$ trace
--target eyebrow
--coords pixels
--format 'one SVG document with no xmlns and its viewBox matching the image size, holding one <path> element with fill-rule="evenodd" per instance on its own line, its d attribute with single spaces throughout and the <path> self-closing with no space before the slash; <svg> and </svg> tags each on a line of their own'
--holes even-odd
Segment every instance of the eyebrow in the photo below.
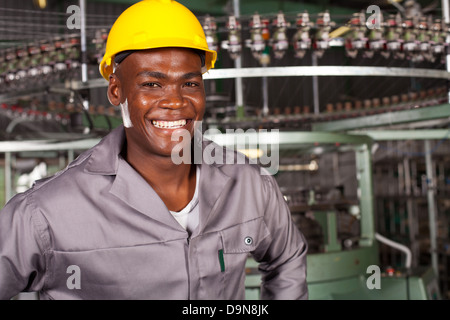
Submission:
<svg viewBox="0 0 450 320">
<path fill-rule="evenodd" d="M 159 79 L 166 79 L 169 77 L 165 74 L 160 72 L 154 71 L 143 71 L 137 74 L 138 78 L 140 76 L 147 77 L 151 77 Z M 200 72 L 190 72 L 183 75 L 182 74 L 182 78 L 187 79 L 191 79 L 197 77 L 202 77 L 202 73 Z"/>
<path fill-rule="evenodd" d="M 186 79 L 191 79 L 197 77 L 202 77 L 202 73 L 200 72 L 190 72 L 188 73 L 183 75 L 183 78 Z"/>
<path fill-rule="evenodd" d="M 154 71 L 143 71 L 137 74 L 139 75 L 136 76 L 151 77 L 159 79 L 166 79 L 167 77 L 167 75 L 163 73 Z"/>
</svg>

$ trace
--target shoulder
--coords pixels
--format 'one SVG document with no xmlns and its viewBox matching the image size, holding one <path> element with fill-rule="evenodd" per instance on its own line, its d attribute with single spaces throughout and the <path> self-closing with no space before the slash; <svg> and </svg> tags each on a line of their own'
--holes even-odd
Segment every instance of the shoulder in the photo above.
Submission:
<svg viewBox="0 0 450 320">
<path fill-rule="evenodd" d="M 37 209 L 44 212 L 67 211 L 70 206 L 78 206 L 82 200 L 93 199 L 102 191 L 101 187 L 106 188 L 110 185 L 111 178 L 116 173 L 117 159 L 124 142 L 124 135 L 123 126 L 115 129 L 99 141 L 92 147 L 84 151 L 73 161 L 64 168 L 51 176 L 35 181 L 32 187 L 23 193 L 18 194 L 8 202 L 9 207 L 20 205 L 27 202 L 29 207 Z"/>
<path fill-rule="evenodd" d="M 73 181 L 77 174 L 83 172 L 85 164 L 87 163 L 92 153 L 92 149 L 89 149 L 81 154 L 73 161 L 63 169 L 48 177 L 35 181 L 35 182 L 28 192 L 30 194 L 43 191 L 53 185 L 62 184 L 66 185 L 70 185 L 69 181 Z"/>
<path fill-rule="evenodd" d="M 63 169 L 49 177 L 36 181 L 30 190 L 30 194 L 44 192 L 48 190 L 55 191 L 70 191 L 70 186 L 78 186 L 82 184 L 92 180 L 97 176 L 116 174 L 117 159 L 123 144 L 124 138 L 123 128 L 119 127 L 111 132 L 100 140 L 97 144 L 83 152 L 73 161 Z"/>
<path fill-rule="evenodd" d="M 6 204 L 4 208 L 6 210 L 11 210 L 19 214 L 18 212 L 33 211 L 40 207 L 40 203 L 46 203 L 51 204 L 54 198 L 60 197 L 64 198 L 73 196 L 74 186 L 78 184 L 77 181 L 80 173 L 82 173 L 84 166 L 91 154 L 91 148 L 78 156 L 76 159 L 63 169 L 48 177 L 37 180 L 33 183 L 32 187 L 25 191 L 14 195 Z"/>
</svg>

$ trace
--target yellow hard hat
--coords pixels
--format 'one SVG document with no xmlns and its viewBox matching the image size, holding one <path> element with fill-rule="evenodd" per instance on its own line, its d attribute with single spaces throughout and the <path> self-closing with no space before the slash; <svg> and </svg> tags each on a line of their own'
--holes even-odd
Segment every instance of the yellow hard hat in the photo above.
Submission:
<svg viewBox="0 0 450 320">
<path fill-rule="evenodd" d="M 197 49 L 205 52 L 205 68 L 201 71 L 205 72 L 214 66 L 217 56 L 217 51 L 209 50 L 204 31 L 201 24 L 193 13 L 187 8 L 178 2 L 171 0 L 143 0 L 127 8 L 117 19 L 110 30 L 107 41 L 105 54 L 100 64 L 99 69 L 103 77 L 107 80 L 113 71 L 113 60 L 115 55 L 123 51 L 132 50 L 140 50 L 165 47 L 183 47 Z"/>
</svg>

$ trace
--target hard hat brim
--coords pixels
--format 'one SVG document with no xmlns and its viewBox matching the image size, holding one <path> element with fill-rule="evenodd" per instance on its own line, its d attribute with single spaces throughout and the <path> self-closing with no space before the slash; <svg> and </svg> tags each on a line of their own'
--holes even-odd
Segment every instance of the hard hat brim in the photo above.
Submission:
<svg viewBox="0 0 450 320">
<path fill-rule="evenodd" d="M 203 48 L 199 47 L 186 46 L 174 45 L 172 46 L 162 45 L 160 46 L 153 46 L 149 48 L 132 49 L 128 48 L 124 50 L 120 50 L 120 52 L 129 51 L 133 50 L 134 51 L 162 48 L 169 47 L 180 47 L 200 50 L 205 52 L 205 65 L 201 73 L 206 73 L 209 69 L 214 68 L 215 63 L 217 59 L 217 53 L 216 51 Z M 109 77 L 113 72 L 113 68 L 114 56 L 109 57 L 105 56 L 102 60 L 99 66 L 99 70 L 101 74 L 105 79 L 109 81 Z"/>
</svg>

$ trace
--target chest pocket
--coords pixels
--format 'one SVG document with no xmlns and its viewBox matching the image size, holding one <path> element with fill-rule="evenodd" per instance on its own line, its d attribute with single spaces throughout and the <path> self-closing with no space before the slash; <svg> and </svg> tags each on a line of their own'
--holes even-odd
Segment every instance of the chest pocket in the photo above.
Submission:
<svg viewBox="0 0 450 320">
<path fill-rule="evenodd" d="M 222 230 L 221 234 L 223 245 L 223 250 L 224 254 L 228 254 L 249 253 L 255 250 L 255 249 L 263 239 L 269 236 L 269 231 L 262 217 Z"/>
<path fill-rule="evenodd" d="M 227 299 L 231 297 L 240 299 L 244 299 L 245 295 L 245 268 L 247 259 L 251 253 L 257 250 L 262 240 L 271 235 L 263 219 L 259 218 L 222 230 L 220 233 L 222 238 L 223 254 L 223 262 L 222 260 L 223 273 L 224 293 L 224 298 Z"/>
</svg>

